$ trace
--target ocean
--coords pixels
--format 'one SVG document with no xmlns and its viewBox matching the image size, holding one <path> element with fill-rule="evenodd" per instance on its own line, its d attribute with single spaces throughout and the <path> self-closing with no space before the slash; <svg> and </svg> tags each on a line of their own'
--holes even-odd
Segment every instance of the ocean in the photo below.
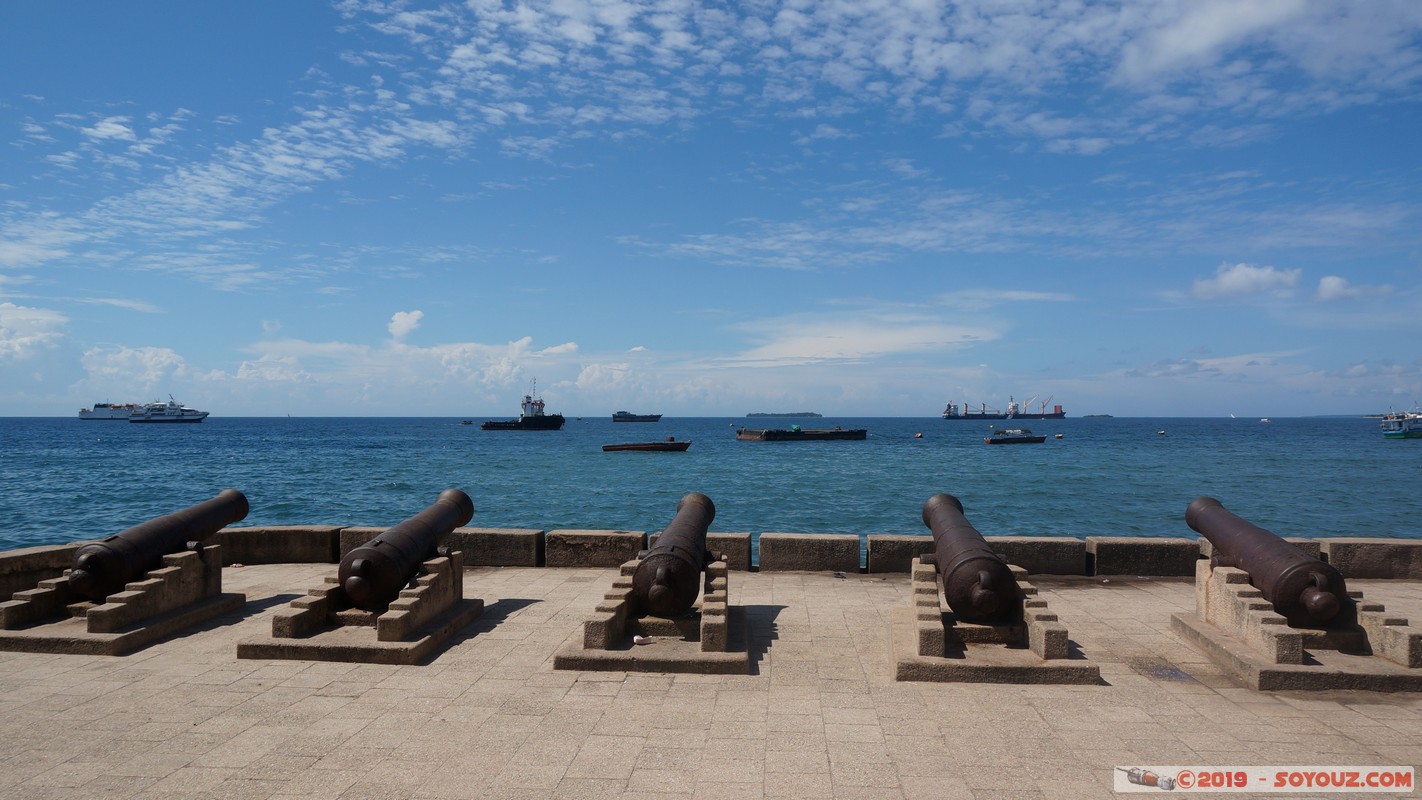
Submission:
<svg viewBox="0 0 1422 800">
<path fill-rule="evenodd" d="M 1349 417 L 1252 419 L 1186 418 L 1088 418 L 994 424 L 1024 426 L 1049 436 L 1046 443 L 993 447 L 982 443 L 990 423 L 932 418 L 664 418 L 660 423 L 615 423 L 608 417 L 571 418 L 559 432 L 484 431 L 453 418 L 211 418 L 198 425 L 146 425 L 67 418 L 0 418 L 0 549 L 99 538 L 236 488 L 247 494 L 252 511 L 239 525 L 325 524 L 386 526 L 410 517 L 451 486 L 466 491 L 476 504 L 472 527 L 659 530 L 672 518 L 679 497 L 696 490 L 711 496 L 718 510 L 711 531 L 929 535 L 919 516 L 924 501 L 938 491 L 957 495 L 970 522 L 985 535 L 1194 537 L 1184 521 L 1185 506 L 1201 494 L 1217 497 L 1231 511 L 1282 536 L 1418 537 L 1422 532 L 1422 495 L 1409 488 L 1422 461 L 1422 441 L 1384 441 L 1375 419 Z M 786 427 L 867 428 L 866 441 L 772 443 L 736 441 L 735 427 Z M 686 453 L 601 452 L 602 444 L 659 440 L 669 436 L 694 442 Z"/>
</svg>

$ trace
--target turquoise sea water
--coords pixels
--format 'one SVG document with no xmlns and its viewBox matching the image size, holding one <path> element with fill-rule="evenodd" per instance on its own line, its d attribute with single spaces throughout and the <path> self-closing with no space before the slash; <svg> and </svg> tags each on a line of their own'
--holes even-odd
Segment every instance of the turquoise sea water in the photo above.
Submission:
<svg viewBox="0 0 1422 800">
<path fill-rule="evenodd" d="M 1232 511 L 1283 536 L 1422 537 L 1422 498 L 1412 487 L 1422 461 L 1422 441 L 1384 441 L 1374 420 L 1362 418 L 1239 419 L 1119 418 L 1019 422 L 1050 437 L 1041 445 L 989 446 L 981 442 L 989 423 L 920 418 L 819 419 L 665 418 L 659 423 L 613 423 L 609 417 L 573 419 L 559 432 L 487 432 L 448 418 L 216 418 L 194 425 L 140 425 L 61 418 L 0 418 L 0 549 L 99 537 L 236 488 L 248 495 L 252 511 L 241 524 L 390 525 L 423 510 L 445 487 L 461 488 L 475 500 L 474 527 L 660 530 L 672 517 L 679 497 L 692 490 L 709 494 L 718 508 L 712 531 L 924 534 L 921 504 L 936 491 L 958 495 L 968 518 L 984 535 L 1061 536 L 1194 536 L 1182 519 L 1186 505 L 1200 494 L 1217 497 Z M 787 427 L 797 422 L 807 427 L 867 427 L 870 438 L 860 442 L 767 443 L 735 441 L 734 427 Z M 694 440 L 688 453 L 602 453 L 602 444 L 666 438 Z"/>
</svg>

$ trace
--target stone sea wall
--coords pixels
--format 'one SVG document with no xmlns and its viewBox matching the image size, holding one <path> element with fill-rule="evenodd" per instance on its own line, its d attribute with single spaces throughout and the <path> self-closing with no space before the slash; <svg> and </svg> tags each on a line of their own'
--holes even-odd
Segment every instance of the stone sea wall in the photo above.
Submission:
<svg viewBox="0 0 1422 800">
<path fill-rule="evenodd" d="M 1210 555 L 1210 543 L 1203 538 L 1049 537 L 986 536 L 986 540 L 1009 561 L 1035 575 L 1188 577 L 1195 575 L 1195 560 Z M 723 554 L 731 570 L 907 573 L 914 557 L 933 550 L 931 536 L 866 534 L 862 536 L 769 532 L 759 536 L 758 558 L 753 557 L 751 533 L 708 533 L 708 547 Z M 457 528 L 445 544 L 463 552 L 465 566 L 572 567 L 615 567 L 633 558 L 655 538 L 642 531 Z M 346 553 L 384 531 L 382 527 L 310 526 L 227 527 L 211 541 L 221 545 L 224 564 L 303 563 L 337 563 Z M 1331 563 L 1349 578 L 1422 579 L 1422 539 L 1326 538 L 1322 539 L 1289 539 L 1302 549 Z M 59 576 L 69 565 L 80 542 L 0 552 L 0 600 L 37 585 L 40 580 Z"/>
</svg>

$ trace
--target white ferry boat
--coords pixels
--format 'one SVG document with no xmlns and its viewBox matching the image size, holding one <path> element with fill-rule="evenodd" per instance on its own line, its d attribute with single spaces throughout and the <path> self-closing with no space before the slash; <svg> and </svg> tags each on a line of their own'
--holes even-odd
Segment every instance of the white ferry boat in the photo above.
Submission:
<svg viewBox="0 0 1422 800">
<path fill-rule="evenodd" d="M 92 408 L 82 408 L 78 415 L 81 420 L 127 420 L 139 406 L 129 403 L 115 404 L 107 403 L 95 403 Z"/>
<path fill-rule="evenodd" d="M 168 402 L 157 401 L 148 403 L 137 409 L 128 417 L 130 423 L 201 423 L 210 413 L 179 404 L 171 395 Z"/>
</svg>

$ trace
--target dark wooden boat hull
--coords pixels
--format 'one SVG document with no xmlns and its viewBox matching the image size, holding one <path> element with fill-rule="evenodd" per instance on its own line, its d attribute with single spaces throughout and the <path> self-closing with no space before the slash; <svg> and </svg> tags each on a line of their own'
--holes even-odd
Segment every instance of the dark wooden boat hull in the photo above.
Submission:
<svg viewBox="0 0 1422 800">
<path fill-rule="evenodd" d="M 657 452 L 683 452 L 687 450 L 692 442 L 688 441 L 634 443 L 612 444 L 602 446 L 603 452 L 630 451 Z"/>
<path fill-rule="evenodd" d="M 867 429 L 751 429 L 741 428 L 736 431 L 737 440 L 746 441 L 814 441 L 837 440 L 864 440 L 867 436 Z"/>
</svg>

